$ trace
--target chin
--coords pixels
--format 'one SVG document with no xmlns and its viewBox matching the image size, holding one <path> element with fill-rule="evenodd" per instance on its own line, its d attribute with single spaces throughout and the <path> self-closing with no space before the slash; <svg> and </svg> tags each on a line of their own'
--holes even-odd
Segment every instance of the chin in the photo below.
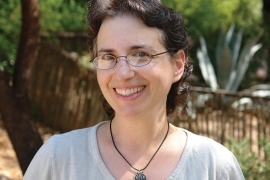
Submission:
<svg viewBox="0 0 270 180">
<path fill-rule="evenodd" d="M 129 118 L 134 117 L 140 114 L 140 111 L 134 111 L 134 109 L 128 109 L 130 110 L 124 109 L 118 111 L 121 113 L 116 113 L 116 116 L 126 117 Z"/>
</svg>

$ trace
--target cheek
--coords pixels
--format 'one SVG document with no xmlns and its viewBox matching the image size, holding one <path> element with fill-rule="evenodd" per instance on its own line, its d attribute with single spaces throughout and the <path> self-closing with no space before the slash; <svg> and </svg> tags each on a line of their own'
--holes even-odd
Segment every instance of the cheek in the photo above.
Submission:
<svg viewBox="0 0 270 180">
<path fill-rule="evenodd" d="M 162 68 L 159 69 L 157 69 L 150 74 L 148 72 L 148 78 L 154 86 L 152 87 L 156 89 L 154 90 L 168 91 L 170 89 L 172 82 L 173 84 L 173 79 L 172 72 L 167 70 L 165 70 Z"/>
<path fill-rule="evenodd" d="M 101 80 L 102 82 L 101 77 L 102 79 L 100 72 L 99 74 L 98 69 L 96 73 L 98 83 L 100 84 Z"/>
<path fill-rule="evenodd" d="M 165 63 L 160 66 L 160 68 L 157 68 L 155 72 L 154 73 L 154 74 L 156 78 L 156 79 L 160 81 L 160 83 L 164 84 L 166 86 L 170 85 L 169 86 L 173 83 L 174 83 L 174 71 L 173 67 L 170 63 L 170 62 L 165 64 Z"/>
<path fill-rule="evenodd" d="M 106 87 L 106 77 L 103 73 L 98 70 L 97 73 L 97 80 L 101 90 L 102 90 L 103 93 L 104 90 L 105 85 Z"/>
</svg>

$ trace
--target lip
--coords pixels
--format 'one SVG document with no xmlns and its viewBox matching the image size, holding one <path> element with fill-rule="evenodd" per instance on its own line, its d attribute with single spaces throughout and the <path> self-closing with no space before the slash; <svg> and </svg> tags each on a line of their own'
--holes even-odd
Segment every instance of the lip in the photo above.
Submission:
<svg viewBox="0 0 270 180">
<path fill-rule="evenodd" d="M 146 86 L 144 85 L 142 86 L 130 87 L 126 88 L 128 87 L 124 88 L 114 88 L 114 90 L 118 96 L 124 97 L 125 98 L 129 98 L 134 97 L 138 95 L 144 90 Z"/>
</svg>

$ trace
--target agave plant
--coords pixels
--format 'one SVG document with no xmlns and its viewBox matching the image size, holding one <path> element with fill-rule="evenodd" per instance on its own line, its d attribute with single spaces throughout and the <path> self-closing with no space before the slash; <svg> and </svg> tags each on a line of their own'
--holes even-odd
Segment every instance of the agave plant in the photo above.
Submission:
<svg viewBox="0 0 270 180">
<path fill-rule="evenodd" d="M 245 44 L 240 52 L 244 28 L 242 27 L 238 33 L 234 33 L 235 26 L 233 23 L 226 34 L 222 30 L 219 36 L 218 43 L 216 49 L 216 54 L 215 58 L 217 67 L 217 71 L 215 74 L 214 68 L 210 60 L 207 50 L 206 42 L 203 36 L 199 34 L 199 39 L 201 46 L 197 51 L 197 57 L 199 61 L 199 65 L 204 79 L 213 91 L 215 91 L 218 89 L 223 89 L 232 91 L 236 91 L 240 85 L 247 70 L 249 63 L 252 59 L 255 53 L 262 47 L 262 43 L 256 44 L 261 36 L 261 33 L 256 37 Z"/>
</svg>

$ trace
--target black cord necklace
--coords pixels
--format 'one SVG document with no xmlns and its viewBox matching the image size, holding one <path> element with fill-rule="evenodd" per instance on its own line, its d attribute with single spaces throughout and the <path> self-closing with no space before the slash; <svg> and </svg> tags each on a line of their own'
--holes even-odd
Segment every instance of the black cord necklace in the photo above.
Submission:
<svg viewBox="0 0 270 180">
<path fill-rule="evenodd" d="M 112 119 L 110 122 L 110 132 L 113 144 L 115 148 L 122 157 L 133 169 L 137 171 L 136 176 L 135 174 L 134 180 L 146 180 L 146 177 L 142 171 L 146 169 L 152 160 L 159 150 L 163 144 L 168 134 L 169 130 L 169 121 L 168 124 L 168 128 L 165 136 L 163 140 L 156 151 L 147 164 L 144 168 L 140 169 L 138 169 L 132 166 L 129 162 L 122 154 L 117 147 L 114 141 L 113 135 L 112 132 L 111 123 L 112 125 Z"/>
</svg>

